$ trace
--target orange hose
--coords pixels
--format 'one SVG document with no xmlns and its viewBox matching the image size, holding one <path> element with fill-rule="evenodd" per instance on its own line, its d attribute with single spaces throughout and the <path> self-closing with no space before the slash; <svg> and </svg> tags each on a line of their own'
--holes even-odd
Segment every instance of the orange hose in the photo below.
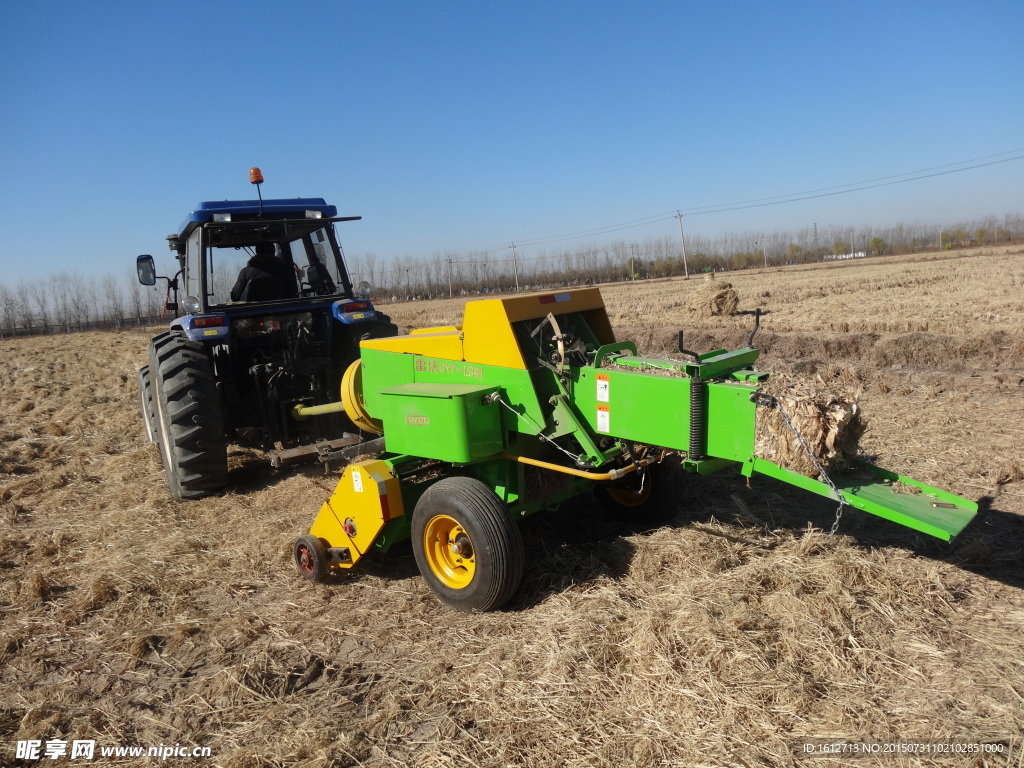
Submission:
<svg viewBox="0 0 1024 768">
<path fill-rule="evenodd" d="M 584 471 L 552 463 L 510 454 L 504 452 L 498 455 L 503 458 L 516 461 L 521 463 L 596 481 L 604 481 L 618 479 L 631 472 L 636 470 L 636 464 L 632 463 L 622 468 L 601 473 Z"/>
</svg>

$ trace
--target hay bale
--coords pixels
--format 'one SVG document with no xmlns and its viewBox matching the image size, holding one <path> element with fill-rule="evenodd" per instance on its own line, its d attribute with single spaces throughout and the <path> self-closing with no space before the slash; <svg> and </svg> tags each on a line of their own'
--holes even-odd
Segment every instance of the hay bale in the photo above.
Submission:
<svg viewBox="0 0 1024 768">
<path fill-rule="evenodd" d="M 702 284 L 694 291 L 689 300 L 687 308 L 692 315 L 701 318 L 716 316 L 725 316 L 734 314 L 739 304 L 738 295 L 730 283 L 721 281 L 710 281 Z"/>
<path fill-rule="evenodd" d="M 814 456 L 829 473 L 846 469 L 857 454 L 859 442 L 867 426 L 855 395 L 838 393 L 803 383 L 791 382 L 781 385 L 774 384 L 764 389 L 776 398 Z M 812 461 L 777 409 L 761 406 L 757 411 L 755 435 L 755 455 L 806 476 L 816 478 L 820 474 Z"/>
</svg>

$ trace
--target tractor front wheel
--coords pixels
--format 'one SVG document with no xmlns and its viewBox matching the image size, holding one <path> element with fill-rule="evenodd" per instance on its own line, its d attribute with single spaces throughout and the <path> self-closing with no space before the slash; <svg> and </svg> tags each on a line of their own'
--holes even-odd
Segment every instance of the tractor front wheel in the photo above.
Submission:
<svg viewBox="0 0 1024 768">
<path fill-rule="evenodd" d="M 427 490 L 416 504 L 411 523 L 413 548 L 418 567 L 428 586 L 444 604 L 461 611 L 483 612 L 500 608 L 516 593 L 522 580 L 524 565 L 523 545 L 518 528 L 506 512 L 504 505 L 488 486 L 476 479 L 464 477 L 448 477 L 437 482 Z"/>
<path fill-rule="evenodd" d="M 672 516 L 679 507 L 685 492 L 685 474 L 678 455 L 673 455 L 658 463 L 652 464 L 633 472 L 619 480 L 606 483 L 595 483 L 593 488 L 595 496 L 602 506 L 632 526 L 643 528 L 658 525 Z"/>
<path fill-rule="evenodd" d="M 155 413 L 155 430 L 169 487 L 175 496 L 185 499 L 199 498 L 215 492 L 227 484 L 227 449 L 219 396 L 210 359 L 202 343 L 191 341 L 179 334 L 165 333 L 157 336 L 151 341 L 149 366 Z"/>
</svg>

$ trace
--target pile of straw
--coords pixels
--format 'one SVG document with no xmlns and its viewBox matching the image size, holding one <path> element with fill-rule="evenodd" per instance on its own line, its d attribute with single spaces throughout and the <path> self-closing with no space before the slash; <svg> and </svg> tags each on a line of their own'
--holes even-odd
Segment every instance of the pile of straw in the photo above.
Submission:
<svg viewBox="0 0 1024 768">
<path fill-rule="evenodd" d="M 690 314 L 700 318 L 715 316 L 728 316 L 734 314 L 739 304 L 738 295 L 730 283 L 721 281 L 710 281 L 702 284 L 696 289 L 690 298 L 687 307 Z"/>
<path fill-rule="evenodd" d="M 856 456 L 859 442 L 867 426 L 855 396 L 817 388 L 807 383 L 790 382 L 782 386 L 774 385 L 765 389 L 774 396 L 814 456 L 827 472 L 845 469 Z M 796 436 L 776 409 L 761 406 L 757 413 L 755 436 L 755 455 L 809 477 L 817 477 L 819 472 Z"/>
</svg>

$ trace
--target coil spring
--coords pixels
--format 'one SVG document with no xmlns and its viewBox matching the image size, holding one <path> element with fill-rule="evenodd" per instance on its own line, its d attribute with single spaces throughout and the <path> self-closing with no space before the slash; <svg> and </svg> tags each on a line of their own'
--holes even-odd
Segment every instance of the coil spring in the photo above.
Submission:
<svg viewBox="0 0 1024 768">
<path fill-rule="evenodd" d="M 707 387 L 705 381 L 693 376 L 690 381 L 690 426 L 688 460 L 697 461 L 704 458 L 704 441 L 707 423 L 706 400 L 705 395 Z"/>
</svg>

